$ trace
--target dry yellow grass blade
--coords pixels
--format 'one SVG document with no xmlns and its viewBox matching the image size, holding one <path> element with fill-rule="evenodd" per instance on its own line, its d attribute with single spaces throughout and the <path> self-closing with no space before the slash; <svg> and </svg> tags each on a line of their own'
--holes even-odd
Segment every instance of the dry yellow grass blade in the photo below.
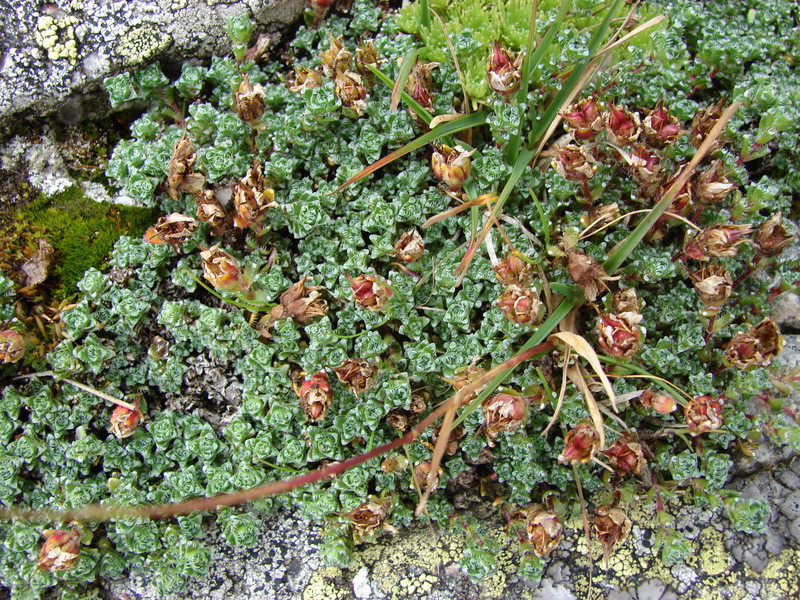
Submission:
<svg viewBox="0 0 800 600">
<path fill-rule="evenodd" d="M 584 338 L 574 333 L 567 331 L 563 331 L 550 334 L 549 339 L 556 338 L 571 347 L 578 354 L 588 362 L 599 378 L 616 411 L 616 396 L 611 385 L 610 381 L 603 370 L 602 365 L 595 351 Z"/>
<path fill-rule="evenodd" d="M 570 379 L 578 388 L 583 396 L 593 424 L 599 435 L 599 444 L 601 450 L 605 448 L 605 443 L 604 422 L 597 403 L 584 378 L 577 365 L 572 367 L 568 368 L 567 372 Z"/>
</svg>

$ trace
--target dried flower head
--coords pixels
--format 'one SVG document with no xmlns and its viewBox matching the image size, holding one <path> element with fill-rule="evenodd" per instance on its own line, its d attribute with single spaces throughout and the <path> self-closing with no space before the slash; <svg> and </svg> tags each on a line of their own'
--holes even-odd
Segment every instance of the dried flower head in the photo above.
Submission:
<svg viewBox="0 0 800 600">
<path fill-rule="evenodd" d="M 482 405 L 484 417 L 486 434 L 489 445 L 493 445 L 493 441 L 501 431 L 513 431 L 523 426 L 527 412 L 528 402 L 524 396 L 505 393 L 499 393 L 485 400 Z"/>
<path fill-rule="evenodd" d="M 393 291 L 385 284 L 379 282 L 377 278 L 371 275 L 360 275 L 353 278 L 349 278 L 350 283 L 356 305 L 371 311 L 376 312 L 382 310 L 388 303 Z"/>
<path fill-rule="evenodd" d="M 598 205 L 593 208 L 587 213 L 581 216 L 580 222 L 582 226 L 586 228 L 599 229 L 616 221 L 621 215 L 619 208 L 618 203 L 614 203 L 605 205 Z"/>
<path fill-rule="evenodd" d="M 236 212 L 234 223 L 235 227 L 245 228 L 255 225 L 259 226 L 266 216 L 268 209 L 277 205 L 274 201 L 274 190 L 267 185 L 260 162 L 255 158 L 244 178 L 238 181 L 233 190 L 233 201 Z"/>
<path fill-rule="evenodd" d="M 341 101 L 344 107 L 352 111 L 358 116 L 363 116 L 366 108 L 366 89 L 363 84 L 362 78 L 358 73 L 347 70 L 345 71 L 337 71 L 334 77 L 335 92 Z"/>
<path fill-rule="evenodd" d="M 296 93 L 301 93 L 306 90 L 316 88 L 321 86 L 323 81 L 323 74 L 316 70 L 300 66 L 301 67 L 295 66 L 295 76 L 294 83 L 288 87 L 289 90 Z"/>
<path fill-rule="evenodd" d="M 645 146 L 636 144 L 629 156 L 630 161 L 628 166 L 628 170 L 634 180 L 641 186 L 641 195 L 647 198 L 654 196 L 656 191 L 662 183 L 664 172 L 660 156 Z"/>
<path fill-rule="evenodd" d="M 563 528 L 557 513 L 550 511 L 540 510 L 532 515 L 527 524 L 527 538 L 537 556 L 543 558 L 550 555 L 558 545 L 561 540 L 563 532 Z"/>
<path fill-rule="evenodd" d="M 259 84 L 253 85 L 248 76 L 244 74 L 241 82 L 234 94 L 234 109 L 241 120 L 255 127 L 261 119 L 265 109 L 264 97 L 265 91 L 263 87 Z"/>
<path fill-rule="evenodd" d="M 604 120 L 605 128 L 611 142 L 621 146 L 632 143 L 637 140 L 641 131 L 640 120 L 639 115 L 623 107 L 610 104 Z"/>
<path fill-rule="evenodd" d="M 718 203 L 725 199 L 729 193 L 737 187 L 736 184 L 730 182 L 722 172 L 723 164 L 721 160 L 718 159 L 712 162 L 711 166 L 697 177 L 694 187 L 695 197 L 698 203 L 705 205 L 709 205 Z"/>
<path fill-rule="evenodd" d="M 439 486 L 440 480 L 443 474 L 442 468 L 438 467 L 431 481 L 430 476 L 432 466 L 431 462 L 426 461 L 416 466 L 414 474 L 415 483 L 419 486 L 419 493 L 425 493 L 430 489 L 431 491 L 436 490 Z"/>
<path fill-rule="evenodd" d="M 301 407 L 308 420 L 313 421 L 318 421 L 323 420 L 332 401 L 333 394 L 329 384 L 329 379 L 327 373 L 323 371 L 317 371 L 311 378 L 304 380 L 300 387 L 298 394 L 300 401 Z"/>
<path fill-rule="evenodd" d="M 525 287 L 529 285 L 533 277 L 533 270 L 531 264 L 525 261 L 518 253 L 514 252 L 498 262 L 494 269 L 497 278 L 504 286 L 515 285 Z"/>
<path fill-rule="evenodd" d="M 795 240 L 795 236 L 789 235 L 787 231 L 781 222 L 782 214 L 778 212 L 759 226 L 755 233 L 753 243 L 760 254 L 767 257 L 775 257 L 781 254 L 785 248 Z"/>
<path fill-rule="evenodd" d="M 375 68 L 379 67 L 380 58 L 376 48 L 372 39 L 363 41 L 358 45 L 355 54 L 355 59 L 356 69 L 360 75 L 366 79 L 372 77 L 372 71 L 367 67 L 371 66 Z"/>
<path fill-rule="evenodd" d="M 235 258 L 219 248 L 217 244 L 201 253 L 203 273 L 204 278 L 219 290 L 229 292 L 241 291 L 249 288 L 250 283 L 243 274 L 239 265 Z"/>
<path fill-rule="evenodd" d="M 585 421 L 581 421 L 565 435 L 565 446 L 558 458 L 558 462 L 562 463 L 573 462 L 587 463 L 601 449 L 600 444 L 600 437 L 599 433 L 592 423 Z"/>
<path fill-rule="evenodd" d="M 167 189 L 169 195 L 172 199 L 177 200 L 181 192 L 193 194 L 199 194 L 205 186 L 205 177 L 200 173 L 194 172 L 193 166 L 197 157 L 194 145 L 188 138 L 184 136 L 176 142 L 168 168 Z"/>
<path fill-rule="evenodd" d="M 330 47 L 320 55 L 324 75 L 329 78 L 333 79 L 337 72 L 348 70 L 350 68 L 352 55 L 351 52 L 344 47 L 342 41 L 342 35 L 335 39 L 329 31 Z"/>
<path fill-rule="evenodd" d="M 640 475 L 645 467 L 646 463 L 642 446 L 633 436 L 624 435 L 619 438 L 607 449 L 601 452 L 607 459 L 618 474 L 623 476 L 634 475 Z"/>
<path fill-rule="evenodd" d="M 221 235 L 224 231 L 227 225 L 228 215 L 214 192 L 210 190 L 205 190 L 197 196 L 197 220 L 209 224 L 212 228 L 213 235 Z"/>
<path fill-rule="evenodd" d="M 402 408 L 393 408 L 385 416 L 386 423 L 401 433 L 407 432 L 417 421 L 417 414 L 412 411 Z"/>
<path fill-rule="evenodd" d="M 702 433 L 718 429 L 722 426 L 723 421 L 722 414 L 722 405 L 718 400 L 708 396 L 698 396 L 688 402 L 684 410 L 684 418 L 691 435 L 698 435 Z"/>
<path fill-rule="evenodd" d="M 47 570 L 53 572 L 71 569 L 75 567 L 80 558 L 81 534 L 77 526 L 73 525 L 72 530 L 61 530 L 47 529 L 42 532 L 46 538 L 40 549 L 38 557 L 38 569 L 42 571 Z"/>
<path fill-rule="evenodd" d="M 522 324 L 527 323 L 536 324 L 539 320 L 540 301 L 538 296 L 533 290 L 514 284 L 506 286 L 506 287 L 501 295 L 498 299 L 496 304 L 506 318 L 515 323 Z"/>
<path fill-rule="evenodd" d="M 603 126 L 603 120 L 602 107 L 593 96 L 572 104 L 561 113 L 565 126 L 575 140 L 589 140 L 594 138 L 598 132 L 602 130 Z"/>
<path fill-rule="evenodd" d="M 754 231 L 750 225 L 714 225 L 702 231 L 685 243 L 684 254 L 696 260 L 704 261 L 712 257 L 732 257 L 738 254 L 738 246 L 749 241 L 746 237 Z"/>
<path fill-rule="evenodd" d="M 117 406 L 111 414 L 109 432 L 113 433 L 118 439 L 123 439 L 132 436 L 145 417 L 139 408 L 139 401 L 134 402 L 134 411 L 122 406 Z"/>
<path fill-rule="evenodd" d="M 715 104 L 705 109 L 699 109 L 696 113 L 692 121 L 690 128 L 691 144 L 698 148 L 706 138 L 725 110 L 725 100 L 721 99 Z M 709 151 L 711 152 L 720 147 L 720 141 L 716 140 Z"/>
<path fill-rule="evenodd" d="M 376 499 L 365 502 L 345 514 L 354 526 L 356 534 L 362 539 L 374 536 L 381 527 L 394 533 L 394 528 L 385 523 L 391 508 L 391 498 L 380 499 Z"/>
<path fill-rule="evenodd" d="M 417 260 L 423 255 L 425 247 L 422 237 L 416 228 L 403 233 L 398 241 L 394 246 L 394 254 L 401 262 L 409 263 Z"/>
<path fill-rule="evenodd" d="M 619 288 L 614 294 L 612 300 L 612 306 L 614 311 L 618 313 L 627 312 L 631 312 L 636 313 L 640 312 L 639 302 L 638 297 L 634 288 Z"/>
<path fill-rule="evenodd" d="M 641 347 L 642 334 L 638 324 L 642 319 L 642 315 L 637 312 L 624 312 L 619 314 L 607 313 L 601 313 L 597 328 L 598 336 L 598 342 L 605 352 L 617 358 L 624 359 L 630 358 L 638 352 Z"/>
<path fill-rule="evenodd" d="M 652 146 L 661 147 L 674 143 L 683 132 L 676 117 L 669 114 L 669 111 L 663 106 L 663 102 L 659 100 L 654 109 L 645 118 L 642 124 L 645 138 Z"/>
<path fill-rule="evenodd" d="M 195 232 L 199 225 L 197 221 L 189 216 L 179 213 L 173 213 L 167 216 L 163 216 L 158 219 L 155 225 L 147 229 L 143 237 L 145 242 L 153 244 L 169 244 L 174 247 L 183 243 Z"/>
<path fill-rule="evenodd" d="M 447 445 L 445 450 L 446 454 L 452 456 L 458 451 L 459 445 L 459 441 L 466 436 L 466 430 L 463 425 L 459 425 L 452 428 L 448 437 Z M 433 430 L 432 440 L 434 444 L 437 442 L 441 431 L 441 425 Z"/>
<path fill-rule="evenodd" d="M 485 374 L 485 370 L 476 364 L 477 358 L 468 365 L 455 369 L 453 378 L 443 378 L 446 382 L 450 383 L 454 390 L 458 391 L 475 381 Z M 480 387 L 471 393 L 464 396 L 461 400 L 460 406 L 465 406 L 475 399 L 485 387 L 485 385 Z"/>
<path fill-rule="evenodd" d="M 438 62 L 425 63 L 421 61 L 417 60 L 410 73 L 405 85 L 405 91 L 424 108 L 429 112 L 433 113 L 433 94 L 432 71 L 439 66 Z"/>
<path fill-rule="evenodd" d="M 520 88 L 521 75 L 520 68 L 524 58 L 524 52 L 520 52 L 516 57 L 512 58 L 508 51 L 501 47 L 496 41 L 490 55 L 486 70 L 489 87 L 507 100 Z"/>
<path fill-rule="evenodd" d="M 603 267 L 594 259 L 585 253 L 577 250 L 568 248 L 566 249 L 567 269 L 571 277 L 576 284 L 581 287 L 588 301 L 592 302 L 596 299 L 599 292 L 599 286 L 607 287 L 603 282 L 616 280 L 619 277 L 612 277 L 608 275 Z"/>
<path fill-rule="evenodd" d="M 26 351 L 26 345 L 24 336 L 13 330 L 7 329 L 0 331 L 0 364 L 4 364 L 15 363 L 22 359 Z"/>
<path fill-rule="evenodd" d="M 257 328 L 263 336 L 267 338 L 271 337 L 269 331 L 277 321 L 287 318 L 291 318 L 301 323 L 307 323 L 317 317 L 327 315 L 328 307 L 319 290 L 325 290 L 323 286 L 305 286 L 307 277 L 303 277 L 300 281 L 294 284 L 281 294 L 278 304 L 271 309 L 269 313 L 259 320 Z"/>
<path fill-rule="evenodd" d="M 471 157 L 475 150 L 468 151 L 458 144 L 453 148 L 443 144 L 434 150 L 431 161 L 433 171 L 436 177 L 448 186 L 448 191 L 455 193 L 460 189 L 470 174 L 471 168 Z"/>
<path fill-rule="evenodd" d="M 749 370 L 759 367 L 768 367 L 772 361 L 782 350 L 785 344 L 785 340 L 781 335 L 777 325 L 771 318 L 765 318 L 758 325 L 749 327 L 747 331 L 737 333 L 729 342 L 726 347 L 724 356 L 728 363 L 740 369 Z"/>
<path fill-rule="evenodd" d="M 643 407 L 651 407 L 658 412 L 662 414 L 669 414 L 673 412 L 677 409 L 677 404 L 671 396 L 663 395 L 654 395 L 650 390 L 645 390 L 639 398 L 639 399 Z"/>
<path fill-rule="evenodd" d="M 721 265 L 712 263 L 691 274 L 691 279 L 700 299 L 704 306 L 704 315 L 709 316 L 718 314 L 732 292 L 733 279 L 730 273 Z"/>
<path fill-rule="evenodd" d="M 625 512 L 618 508 L 608 505 L 598 506 L 595 510 L 593 522 L 594 533 L 601 543 L 603 548 L 604 558 L 606 567 L 611 554 L 615 547 L 626 539 L 632 527 L 632 522 Z"/>
<path fill-rule="evenodd" d="M 154 336 L 148 349 L 148 356 L 151 360 L 158 361 L 168 360 L 167 359 L 170 353 L 170 343 L 162 337 L 157 335 L 158 336 Z"/>
<path fill-rule="evenodd" d="M 370 365 L 365 359 L 347 359 L 340 365 L 333 369 L 339 380 L 344 385 L 357 396 L 373 387 L 377 379 L 378 365 Z"/>
<path fill-rule="evenodd" d="M 597 170 L 597 162 L 585 147 L 572 144 L 568 144 L 554 149 L 555 155 L 551 163 L 552 166 L 560 176 L 570 181 L 579 182 L 586 182 L 594 176 Z"/>
</svg>

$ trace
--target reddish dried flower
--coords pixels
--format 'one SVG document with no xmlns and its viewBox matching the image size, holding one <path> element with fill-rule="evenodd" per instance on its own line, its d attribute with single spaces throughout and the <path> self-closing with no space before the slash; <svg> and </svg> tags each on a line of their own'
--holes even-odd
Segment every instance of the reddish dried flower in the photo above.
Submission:
<svg viewBox="0 0 800 600">
<path fill-rule="evenodd" d="M 432 466 L 431 462 L 426 461 L 416 466 L 415 471 L 415 480 L 419 487 L 419 493 L 425 493 L 429 489 L 432 491 L 438 488 L 443 471 L 441 467 L 439 467 L 433 477 L 433 480 L 429 482 L 430 475 Z"/>
<path fill-rule="evenodd" d="M 630 162 L 628 169 L 632 177 L 642 188 L 641 194 L 645 197 L 649 197 L 653 196 L 661 183 L 663 174 L 663 169 L 660 156 L 642 145 L 636 145 L 629 156 Z"/>
<path fill-rule="evenodd" d="M 533 290 L 513 284 L 507 286 L 497 301 L 497 306 L 510 321 L 520 324 L 529 323 L 534 324 L 538 322 L 539 318 L 540 301 L 537 294 Z"/>
<path fill-rule="evenodd" d="M 352 56 L 351 52 L 344 47 L 342 43 L 342 35 L 335 39 L 329 31 L 330 48 L 320 55 L 324 75 L 329 78 L 333 79 L 337 72 L 348 70 L 350 68 Z"/>
<path fill-rule="evenodd" d="M 237 227 L 246 228 L 255 225 L 259 226 L 266 216 L 268 209 L 277 205 L 274 201 L 274 190 L 268 186 L 263 174 L 262 168 L 258 160 L 254 159 L 252 165 L 248 170 L 245 177 L 237 182 L 233 190 L 233 200 L 236 213 L 233 224 Z"/>
<path fill-rule="evenodd" d="M 193 167 L 197 157 L 194 144 L 185 136 L 176 142 L 170 161 L 167 180 L 169 197 L 177 201 L 180 192 L 195 194 L 201 193 L 205 185 L 205 177 L 200 173 L 195 173 Z"/>
<path fill-rule="evenodd" d="M 61 530 L 47 529 L 42 532 L 46 539 L 40 549 L 38 557 L 38 570 L 48 570 L 53 572 L 71 569 L 75 567 L 80 558 L 81 534 L 76 525 L 72 530 Z"/>
<path fill-rule="evenodd" d="M 646 465 L 643 448 L 640 443 L 633 438 L 628 436 L 622 436 L 615 441 L 610 447 L 602 452 L 606 457 L 617 472 L 619 474 L 623 476 L 632 475 L 640 475 Z"/>
<path fill-rule="evenodd" d="M 173 213 L 167 216 L 163 216 L 158 219 L 155 225 L 147 229 L 143 237 L 144 242 L 154 244 L 169 244 L 174 247 L 185 242 L 196 230 L 199 224 L 192 218 L 186 215 L 179 213 Z"/>
<path fill-rule="evenodd" d="M 642 319 L 642 315 L 636 312 L 624 312 L 619 314 L 607 313 L 601 314 L 598 324 L 598 341 L 603 350 L 612 356 L 622 359 L 629 358 L 636 354 L 641 347 L 642 337 L 638 324 Z"/>
<path fill-rule="evenodd" d="M 558 545 L 562 537 L 563 528 L 559 518 L 555 512 L 542 510 L 535 513 L 529 520 L 527 524 L 527 534 L 528 540 L 537 556 L 543 558 L 550 555 Z"/>
<path fill-rule="evenodd" d="M 484 401 L 482 405 L 484 416 L 486 434 L 490 446 L 493 445 L 493 441 L 501 431 L 513 431 L 523 426 L 527 411 L 528 403 L 526 397 L 505 393 L 499 393 Z"/>
<path fill-rule="evenodd" d="M 525 287 L 530 284 L 533 276 L 533 270 L 531 265 L 516 253 L 511 253 L 504 259 L 498 262 L 494 269 L 497 278 L 504 286 L 515 285 Z"/>
<path fill-rule="evenodd" d="M 582 288 L 588 301 L 593 302 L 597 297 L 599 290 L 599 284 L 605 285 L 601 282 L 615 280 L 619 278 L 609 276 L 601 265 L 593 258 L 581 251 L 566 248 L 567 268 L 569 273 L 574 282 Z"/>
<path fill-rule="evenodd" d="M 311 378 L 304 380 L 300 387 L 298 394 L 300 401 L 301 407 L 308 420 L 313 421 L 320 421 L 324 418 L 331 403 L 333 395 L 329 383 L 329 379 L 327 373 L 323 371 L 317 371 Z"/>
<path fill-rule="evenodd" d="M 700 232 L 686 243 L 684 247 L 684 255 L 703 262 L 711 257 L 732 257 L 738 254 L 738 246 L 749 241 L 745 237 L 753 232 L 751 225 L 714 225 Z"/>
<path fill-rule="evenodd" d="M 197 196 L 197 220 L 207 223 L 212 227 L 212 233 L 215 235 L 221 235 L 224 231 L 227 224 L 227 213 L 213 191 L 209 190 L 205 190 Z"/>
<path fill-rule="evenodd" d="M 375 385 L 378 369 L 377 365 L 370 365 L 365 359 L 347 359 L 339 366 L 333 369 L 341 383 L 347 387 L 357 396 Z"/>
<path fill-rule="evenodd" d="M 725 100 L 721 99 L 716 104 L 711 106 L 706 109 L 701 109 L 697 111 L 691 124 L 690 130 L 691 142 L 695 147 L 699 147 L 706 138 L 725 110 Z M 720 141 L 718 140 L 711 146 L 710 152 L 720 147 Z"/>
<path fill-rule="evenodd" d="M 610 555 L 614 548 L 626 539 L 632 527 L 632 522 L 625 513 L 621 509 L 608 505 L 604 505 L 596 507 L 593 522 L 594 530 L 595 534 L 603 546 L 604 558 L 607 566 Z"/>
<path fill-rule="evenodd" d="M 306 90 L 316 88 L 321 86 L 323 81 L 323 75 L 319 71 L 305 67 L 299 67 L 295 66 L 295 79 L 293 84 L 288 89 L 293 92 L 297 93 L 301 93 Z"/>
<path fill-rule="evenodd" d="M 655 107 L 642 122 L 645 139 L 653 146 L 662 147 L 674 143 L 683 132 L 679 125 L 678 119 L 674 116 L 670 115 L 668 110 L 663 106 L 663 102 L 659 100 Z"/>
<path fill-rule="evenodd" d="M 265 94 L 264 88 L 260 85 L 253 85 L 247 75 L 243 74 L 241 83 L 234 94 L 234 109 L 241 120 L 255 127 L 260 120 L 265 110 L 265 104 L 263 98 Z"/>
<path fill-rule="evenodd" d="M 394 292 L 386 285 L 378 281 L 376 277 L 369 275 L 360 275 L 353 278 L 349 278 L 356 305 L 376 313 L 385 307 Z"/>
<path fill-rule="evenodd" d="M 433 113 L 433 95 L 432 70 L 439 66 L 438 62 L 425 63 L 418 60 L 413 67 L 405 84 L 405 91 L 424 108 L 429 112 Z"/>
<path fill-rule="evenodd" d="M 425 247 L 422 237 L 417 229 L 413 229 L 403 233 L 398 241 L 394 246 L 394 254 L 401 262 L 409 263 L 417 260 L 423 255 Z"/>
<path fill-rule="evenodd" d="M 269 331 L 277 321 L 287 318 L 291 318 L 301 323 L 307 323 L 317 317 L 327 314 L 328 308 L 327 304 L 321 297 L 319 290 L 326 289 L 321 286 L 305 286 L 307 277 L 303 277 L 300 281 L 294 284 L 280 295 L 279 303 L 271 309 L 269 313 L 259 320 L 257 327 L 263 336 L 267 338 L 271 337 Z"/>
<path fill-rule="evenodd" d="M 565 126 L 571 134 L 575 140 L 588 140 L 594 138 L 598 132 L 602 130 L 603 124 L 602 107 L 593 96 L 571 105 L 561 113 Z"/>
<path fill-rule="evenodd" d="M 363 503 L 351 511 L 345 513 L 345 516 L 350 519 L 358 536 L 362 538 L 373 537 L 382 526 L 385 529 L 393 532 L 394 528 L 387 524 L 386 521 L 391 508 L 391 498 L 371 500 Z"/>
<path fill-rule="evenodd" d="M 724 356 L 728 363 L 742 370 L 751 370 L 758 367 L 768 367 L 772 361 L 782 350 L 785 344 L 785 340 L 781 335 L 777 325 L 771 318 L 765 318 L 758 325 L 749 327 L 747 331 L 737 333 L 729 342 L 726 347 Z"/>
<path fill-rule="evenodd" d="M 457 453 L 459 446 L 459 442 L 466 434 L 466 430 L 463 425 L 459 425 L 453 428 L 452 428 L 449 436 L 445 452 L 451 456 Z M 437 442 L 441 431 L 441 425 L 433 430 L 432 440 L 434 444 Z"/>
<path fill-rule="evenodd" d="M 249 283 L 242 272 L 238 263 L 232 256 L 215 245 L 199 254 L 203 261 L 202 265 L 204 278 L 210 282 L 214 287 L 221 291 L 234 292 L 241 291 L 249 288 Z"/>
<path fill-rule="evenodd" d="M 472 383 L 485 374 L 485 370 L 475 364 L 475 359 L 471 364 L 455 369 L 453 378 L 444 378 L 444 380 L 451 384 L 454 390 L 457 391 Z M 464 396 L 461 400 L 460 406 L 465 406 L 475 399 L 485 387 L 485 385 L 480 387 L 471 393 Z"/>
<path fill-rule="evenodd" d="M 8 329 L 0 331 L 0 364 L 15 363 L 22 359 L 26 351 L 26 347 L 25 338 L 20 334 L 13 330 Z"/>
<path fill-rule="evenodd" d="M 363 85 L 362 78 L 357 72 L 349 71 L 337 71 L 334 78 L 335 92 L 341 101 L 344 107 L 352 111 L 358 116 L 363 116 L 366 108 L 366 89 Z"/>
<path fill-rule="evenodd" d="M 722 160 L 715 160 L 708 169 L 699 175 L 694 186 L 695 195 L 697 202 L 703 205 L 715 204 L 721 202 L 733 190 L 737 187 L 736 184 L 730 182 L 721 172 L 723 165 Z"/>
<path fill-rule="evenodd" d="M 471 156 L 476 150 L 467 151 L 461 145 L 456 145 L 454 149 L 446 145 L 441 145 L 433 152 L 432 159 L 432 168 L 435 176 L 447 185 L 449 191 L 455 193 L 460 189 L 468 177 L 471 170 Z"/>
<path fill-rule="evenodd" d="M 754 244 L 760 254 L 767 257 L 775 257 L 781 254 L 786 246 L 793 242 L 796 238 L 788 233 L 781 221 L 782 214 L 779 212 L 772 217 L 760 225 L 756 231 L 753 241 Z"/>
<path fill-rule="evenodd" d="M 558 457 L 558 462 L 562 463 L 573 462 L 587 463 L 600 449 L 600 434 L 591 422 L 584 421 L 579 423 L 566 434 L 565 439 L 565 445 L 564 449 Z"/>
<path fill-rule="evenodd" d="M 324 18 L 330 8 L 335 1 L 336 0 L 307 0 L 309 7 L 313 14 L 314 18 L 311 29 L 316 29 Z"/>
<path fill-rule="evenodd" d="M 729 272 L 721 265 L 715 264 L 710 264 L 691 274 L 691 279 L 701 301 L 705 307 L 703 312 L 707 316 L 717 315 L 732 293 L 733 279 Z"/>
<path fill-rule="evenodd" d="M 611 104 L 605 116 L 604 122 L 606 131 L 611 141 L 618 145 L 625 145 L 634 142 L 639 136 L 641 129 L 639 116 L 623 107 L 616 106 Z"/>
<path fill-rule="evenodd" d="M 486 70 L 489 87 L 496 92 L 500 94 L 507 100 L 519 89 L 521 77 L 520 67 L 524 58 L 524 53 L 519 53 L 513 60 L 508 52 L 495 42 Z"/>
<path fill-rule="evenodd" d="M 597 162 L 591 154 L 584 147 L 570 144 L 558 148 L 554 148 L 555 156 L 552 161 L 551 165 L 559 175 L 570 181 L 579 182 L 586 182 L 594 176 L 597 170 Z"/>
<path fill-rule="evenodd" d="M 113 433 L 118 439 L 123 439 L 132 436 L 144 418 L 143 413 L 138 409 L 139 403 L 138 401 L 134 403 L 135 409 L 131 410 L 122 406 L 117 406 L 111 414 L 109 432 Z"/>
<path fill-rule="evenodd" d="M 673 412 L 677 409 L 677 404 L 672 397 L 664 395 L 655 395 L 648 390 L 645 390 L 639 398 L 641 403 L 645 407 L 651 407 L 658 412 L 662 414 L 669 414 Z"/>
<path fill-rule="evenodd" d="M 708 396 L 698 396 L 688 402 L 684 410 L 684 418 L 691 435 L 698 435 L 702 433 L 718 429 L 722 426 L 723 421 L 722 414 L 722 405 L 718 400 Z"/>
</svg>

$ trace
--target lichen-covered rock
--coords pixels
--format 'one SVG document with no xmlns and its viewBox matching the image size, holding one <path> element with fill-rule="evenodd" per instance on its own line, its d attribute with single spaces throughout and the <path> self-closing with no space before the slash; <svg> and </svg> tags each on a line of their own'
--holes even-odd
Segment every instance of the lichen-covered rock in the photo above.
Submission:
<svg viewBox="0 0 800 600">
<path fill-rule="evenodd" d="M 0 28 L 0 138 L 4 136 L 22 117 L 52 113 L 62 121 L 75 122 L 107 107 L 101 85 L 102 79 L 121 70 L 138 66 L 157 59 L 175 65 L 192 58 L 207 58 L 214 54 L 223 55 L 230 51 L 230 42 L 224 31 L 225 18 L 246 13 L 258 23 L 259 31 L 273 32 L 297 19 L 303 10 L 304 0 L 68 0 L 57 4 L 26 0 L 0 4 L 0 23 L 13 25 Z"/>
</svg>

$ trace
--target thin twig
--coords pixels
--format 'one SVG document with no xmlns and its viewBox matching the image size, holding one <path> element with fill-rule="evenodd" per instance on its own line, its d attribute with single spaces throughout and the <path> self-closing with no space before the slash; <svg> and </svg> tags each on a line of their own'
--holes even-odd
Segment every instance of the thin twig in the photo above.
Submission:
<svg viewBox="0 0 800 600">
<path fill-rule="evenodd" d="M 124 401 L 86 385 L 70 379 L 58 377 L 51 371 L 44 371 L 26 375 L 16 376 L 14 380 L 27 379 L 38 377 L 51 377 L 58 381 L 62 381 L 105 400 L 133 411 L 137 410 L 135 405 Z"/>
</svg>

